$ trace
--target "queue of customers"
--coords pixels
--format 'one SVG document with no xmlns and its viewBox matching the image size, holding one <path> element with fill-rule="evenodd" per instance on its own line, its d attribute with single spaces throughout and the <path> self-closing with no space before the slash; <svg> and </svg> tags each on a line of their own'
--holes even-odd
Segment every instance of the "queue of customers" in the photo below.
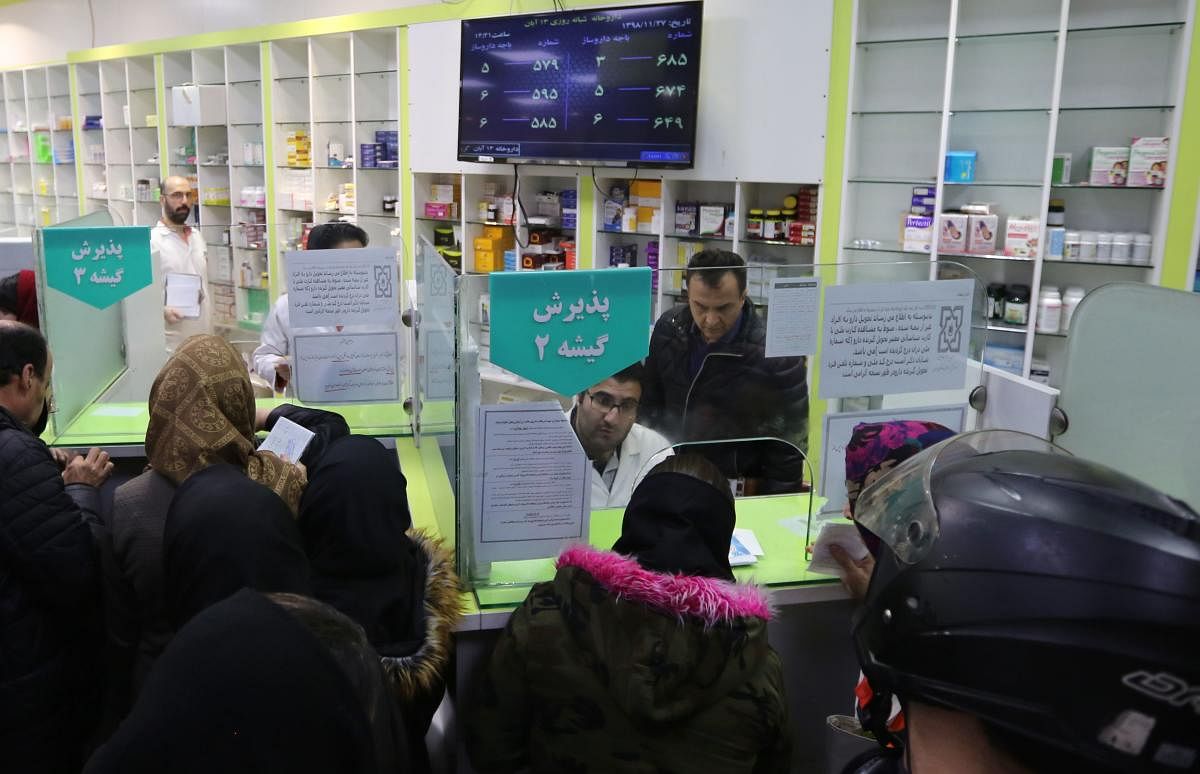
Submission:
<svg viewBox="0 0 1200 774">
<path fill-rule="evenodd" d="M 257 411 L 247 369 L 235 349 L 215 335 L 190 336 L 177 347 L 151 387 L 144 472 L 119 486 L 106 507 L 100 493 L 114 466 L 103 451 L 54 455 L 38 438 L 52 409 L 52 354 L 34 328 L 6 319 L 0 332 L 0 768 L 17 772 L 408 772 L 431 768 L 423 740 L 447 685 L 461 593 L 451 557 L 437 540 L 414 529 L 398 458 L 373 439 L 355 436 L 338 414 L 290 405 Z M 1110 469 L 1074 458 L 1039 440 L 1011 432 L 955 434 L 931 423 L 859 425 L 846 452 L 847 507 L 870 551 L 865 560 L 836 549 L 846 587 L 861 603 L 845 642 L 856 650 L 864 674 L 852 693 L 861 727 L 879 746 L 846 766 L 847 772 L 1036 772 L 1197 771 L 1200 616 L 1200 518 L 1189 507 Z M 784 665 L 766 637 L 775 613 L 765 589 L 734 576 L 727 556 L 738 507 L 733 493 L 788 491 L 798 483 L 806 420 L 789 407 L 807 400 L 803 362 L 777 363 L 758 351 L 762 329 L 736 272 L 719 253 L 690 268 L 698 293 L 656 325 L 649 358 L 581 392 L 568 416 L 593 464 L 593 498 L 625 507 L 620 537 L 610 550 L 573 545 L 558 557 L 554 580 L 535 585 L 508 621 L 471 695 L 457 704 L 472 765 L 482 772 L 786 772 L 794 766 Z M 314 431 L 314 439 L 297 461 L 257 449 L 255 435 L 283 417 Z M 761 446 L 723 443 L 748 428 L 791 444 Z M 715 443 L 667 451 L 666 437 L 679 433 Z M 761 393 L 747 405 L 728 399 L 733 385 Z"/>
</svg>

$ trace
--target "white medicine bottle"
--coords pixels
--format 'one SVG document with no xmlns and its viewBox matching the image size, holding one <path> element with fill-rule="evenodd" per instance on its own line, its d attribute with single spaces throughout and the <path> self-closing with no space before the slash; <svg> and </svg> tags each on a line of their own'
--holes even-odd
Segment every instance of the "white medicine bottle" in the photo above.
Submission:
<svg viewBox="0 0 1200 774">
<path fill-rule="evenodd" d="M 1082 300 L 1086 294 L 1084 288 L 1077 286 L 1071 286 L 1067 288 L 1062 300 L 1062 312 L 1061 329 L 1063 333 L 1067 333 L 1070 327 L 1073 315 L 1078 305 Z"/>
<path fill-rule="evenodd" d="M 1063 301 L 1057 287 L 1048 286 L 1042 288 L 1039 293 L 1036 323 L 1036 331 L 1042 333 L 1058 333 L 1062 317 Z"/>
</svg>

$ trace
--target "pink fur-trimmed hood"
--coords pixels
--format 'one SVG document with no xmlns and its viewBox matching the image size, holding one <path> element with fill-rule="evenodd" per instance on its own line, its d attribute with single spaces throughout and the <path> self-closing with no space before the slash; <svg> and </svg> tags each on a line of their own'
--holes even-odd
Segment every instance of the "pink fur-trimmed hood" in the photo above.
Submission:
<svg viewBox="0 0 1200 774">
<path fill-rule="evenodd" d="M 686 616 L 698 618 L 708 627 L 745 617 L 770 620 L 772 613 L 766 592 L 755 585 L 734 583 L 705 577 L 653 572 L 642 567 L 632 558 L 582 545 L 576 545 L 565 550 L 556 561 L 556 568 L 575 567 L 588 573 L 606 590 L 618 597 L 682 619 Z"/>
</svg>

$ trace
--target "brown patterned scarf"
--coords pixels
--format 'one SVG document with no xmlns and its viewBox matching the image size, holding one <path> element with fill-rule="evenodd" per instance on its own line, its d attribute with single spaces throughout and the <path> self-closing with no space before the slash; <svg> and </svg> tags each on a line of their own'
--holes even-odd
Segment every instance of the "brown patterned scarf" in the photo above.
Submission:
<svg viewBox="0 0 1200 774">
<path fill-rule="evenodd" d="M 256 452 L 254 444 L 255 402 L 247 370 L 235 349 L 223 339 L 214 335 L 199 335 L 188 338 L 166 363 L 153 384 L 149 400 L 150 419 L 146 437 L 146 451 L 150 466 L 179 486 L 194 473 L 212 464 L 227 463 L 244 469 L 250 478 L 268 487 L 281 497 L 295 516 L 306 481 L 304 471 L 268 452 Z"/>
</svg>

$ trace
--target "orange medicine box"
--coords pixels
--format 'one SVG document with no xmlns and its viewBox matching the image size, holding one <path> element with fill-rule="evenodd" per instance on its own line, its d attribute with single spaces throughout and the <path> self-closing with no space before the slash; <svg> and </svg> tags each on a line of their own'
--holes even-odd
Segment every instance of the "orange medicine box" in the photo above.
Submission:
<svg viewBox="0 0 1200 774">
<path fill-rule="evenodd" d="M 480 272 L 488 272 L 502 269 L 502 259 L 498 261 L 496 252 L 491 250 L 483 250 L 477 249 L 474 254 L 475 267 L 475 271 Z"/>
<path fill-rule="evenodd" d="M 499 226 L 485 226 L 482 231 L 483 237 L 490 239 L 502 241 L 511 241 L 513 234 L 512 230 Z"/>
</svg>

